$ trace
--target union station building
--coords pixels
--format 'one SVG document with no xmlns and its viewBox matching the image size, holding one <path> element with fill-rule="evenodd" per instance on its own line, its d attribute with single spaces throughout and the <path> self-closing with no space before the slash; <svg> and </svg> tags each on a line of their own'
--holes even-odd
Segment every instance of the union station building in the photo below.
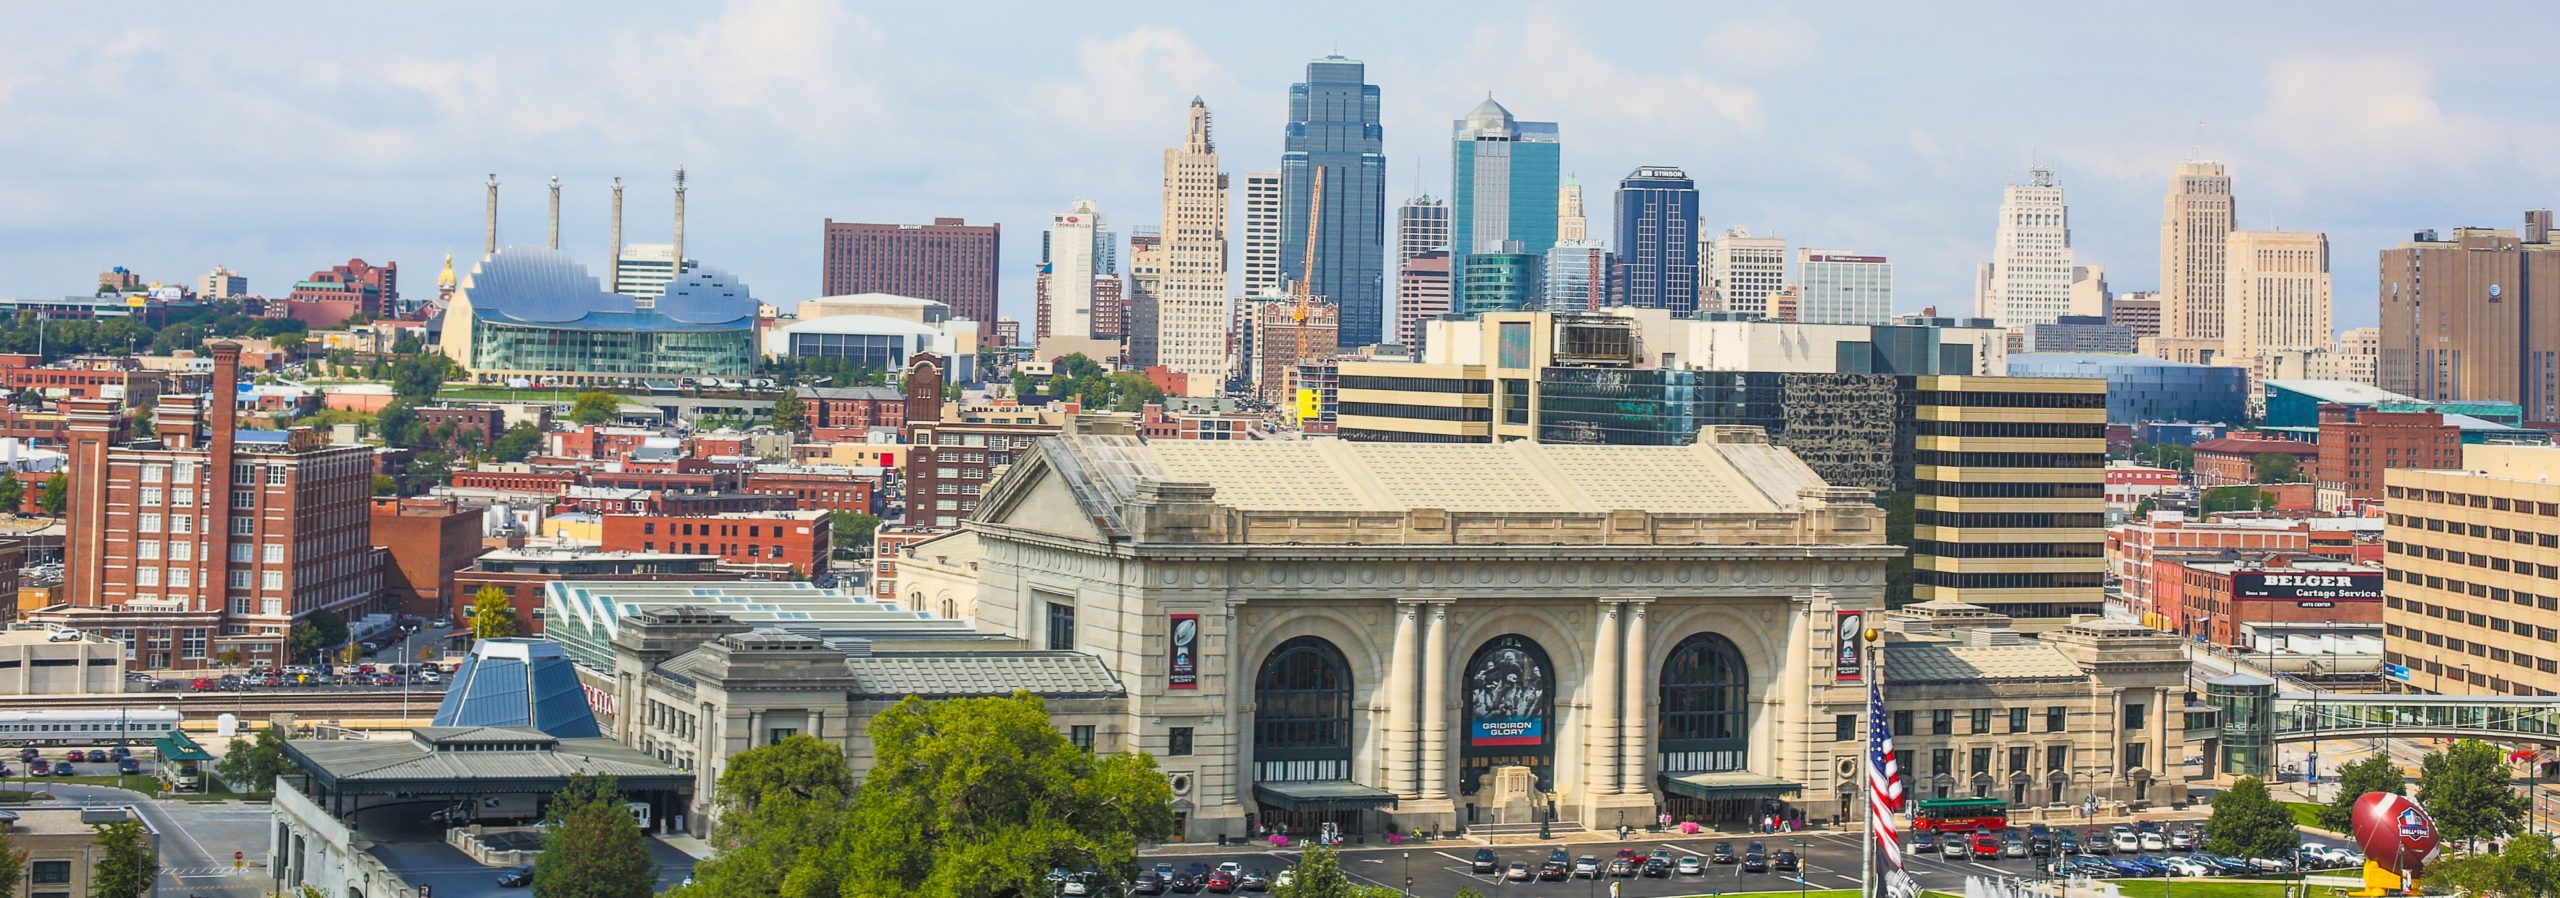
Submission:
<svg viewBox="0 0 2560 898">
<path fill-rule="evenodd" d="M 1644 825 L 1662 813 L 1713 824 L 1794 812 L 1819 821 L 1859 812 L 1854 777 L 1863 734 L 1843 734 L 1864 706 L 1864 657 L 1854 637 L 1883 604 L 1886 561 L 1896 555 L 1868 490 L 1830 486 L 1754 427 L 1707 428 L 1691 446 L 1466 445 L 1299 441 L 1142 441 L 1103 421 L 1045 440 L 992 487 L 964 531 L 911 548 L 912 602 L 1019 636 L 1033 649 L 1091 654 L 1118 679 L 1126 697 L 1098 725 L 1098 747 L 1149 751 L 1173 781 L 1186 839 L 1241 835 L 1260 826 L 1366 833 L 1437 828 Z M 937 575 L 923 557 L 965 557 Z"/>
</svg>

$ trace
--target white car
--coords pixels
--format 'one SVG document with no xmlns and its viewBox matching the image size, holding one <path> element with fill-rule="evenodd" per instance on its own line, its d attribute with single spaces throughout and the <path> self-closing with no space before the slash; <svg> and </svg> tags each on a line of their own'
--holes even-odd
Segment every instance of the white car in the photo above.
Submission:
<svg viewBox="0 0 2560 898">
<path fill-rule="evenodd" d="M 2167 847 L 2166 841 L 2160 833 L 2152 832 L 2144 832 L 2139 834 L 2139 840 L 2140 848 L 2145 851 L 2165 851 Z"/>
<path fill-rule="evenodd" d="M 2112 833 L 2113 850 L 2120 853 L 2138 853 L 2142 848 L 2142 841 L 2136 833 L 2129 829 L 2118 829 Z"/>
<path fill-rule="evenodd" d="M 2214 871 L 2202 862 L 2187 857 L 2169 857 L 2160 862 L 2175 875 L 2192 877 L 2212 875 Z"/>
</svg>

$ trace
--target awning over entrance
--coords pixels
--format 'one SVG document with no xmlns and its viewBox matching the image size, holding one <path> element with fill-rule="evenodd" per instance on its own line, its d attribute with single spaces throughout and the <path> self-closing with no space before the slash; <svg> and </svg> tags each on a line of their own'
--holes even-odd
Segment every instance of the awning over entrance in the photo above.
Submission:
<svg viewBox="0 0 2560 898">
<path fill-rule="evenodd" d="M 1773 797 L 1798 794 L 1802 791 L 1801 784 L 1755 773 L 1733 771 L 1680 774 L 1665 773 L 1661 777 L 1661 785 L 1668 793 L 1700 799 L 1715 799 Z"/>
<path fill-rule="evenodd" d="M 1387 791 L 1346 781 L 1315 781 L 1311 782 L 1273 782 L 1257 783 L 1254 788 L 1255 796 L 1261 803 L 1285 810 L 1363 809 L 1393 807 L 1396 802 L 1395 796 Z"/>
</svg>

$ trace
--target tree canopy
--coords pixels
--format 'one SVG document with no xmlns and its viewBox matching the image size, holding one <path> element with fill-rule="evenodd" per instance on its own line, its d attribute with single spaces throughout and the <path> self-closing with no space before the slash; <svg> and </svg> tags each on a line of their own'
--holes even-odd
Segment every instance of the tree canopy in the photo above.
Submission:
<svg viewBox="0 0 2560 898">
<path fill-rule="evenodd" d="M 876 763 L 852 796 L 839 793 L 850 781 L 836 749 L 805 736 L 742 753 L 722 779 L 722 853 L 703 863 L 680 898 L 724 898 L 778 895 L 788 898 L 961 898 L 1047 895 L 1044 872 L 1057 867 L 1098 870 L 1107 893 L 1128 873 L 1140 843 L 1168 837 L 1173 824 L 1169 783 L 1144 754 L 1096 755 L 1071 743 L 1051 724 L 1044 701 L 1025 692 L 1008 697 L 904 701 L 874 717 L 870 730 Z"/>
<path fill-rule="evenodd" d="M 271 725 L 256 732 L 252 737 L 232 739 L 215 771 L 223 782 L 236 790 L 258 792 L 272 791 L 277 778 L 286 771 L 288 763 L 283 752 L 284 735 L 280 728 Z"/>
<path fill-rule="evenodd" d="M 491 451 L 496 460 L 503 462 L 522 462 L 541 449 L 542 433 L 529 422 L 520 422 L 504 430 L 493 445 Z"/>
<path fill-rule="evenodd" d="M 39 509 L 48 515 L 61 515 L 67 509 L 69 482 L 66 474 L 57 472 L 46 479 L 39 493 L 38 502 Z"/>
<path fill-rule="evenodd" d="M 470 629 L 475 640 L 504 638 L 519 635 L 521 628 L 508 592 L 494 584 L 483 586 L 473 594 L 473 600 L 468 608 Z"/>
<path fill-rule="evenodd" d="M 160 871 L 158 860 L 144 838 L 142 822 L 129 820 L 93 825 L 97 855 L 90 873 L 89 898 L 138 898 L 151 892 Z"/>
<path fill-rule="evenodd" d="M 2298 460 L 2290 454 L 2273 451 L 2257 453 L 2252 458 L 2252 466 L 2256 481 L 2260 483 L 2289 483 L 2301 480 Z"/>
<path fill-rule="evenodd" d="M 349 635 L 344 619 L 334 612 L 324 610 L 313 613 L 294 623 L 288 635 L 288 648 L 293 658 L 300 659 L 309 658 L 324 650 L 346 641 Z"/>
<path fill-rule="evenodd" d="M 2216 853 L 2245 857 L 2286 857 L 2300 842 L 2288 810 L 2273 799 L 2263 782 L 2253 777 L 2242 777 L 2229 790 L 2212 800 L 2212 813 L 2205 827 L 2208 849 Z"/>
<path fill-rule="evenodd" d="M 2320 809 L 2319 820 L 2321 828 L 2342 834 L 2350 832 L 2352 805 L 2362 795 L 2374 792 L 2406 794 L 2406 775 L 2387 754 L 2375 754 L 2338 768 L 2339 792 L 2334 800 Z"/>
<path fill-rule="evenodd" d="M 2429 753 L 2422 762 L 2416 798 L 2432 817 L 2444 842 L 2500 838 L 2514 831 L 2527 809 L 2527 800 L 2510 787 L 2511 775 L 2498 748 L 2482 741 L 2466 739 L 2443 751 Z"/>
<path fill-rule="evenodd" d="M 834 554 L 841 559 L 867 554 L 878 528 L 883 522 L 881 518 L 864 512 L 840 509 L 829 512 Z"/>
<path fill-rule="evenodd" d="M 620 400 L 611 394 L 601 391 L 590 391 L 576 394 L 569 416 L 573 422 L 582 425 L 594 425 L 610 423 L 620 418 Z"/>
<path fill-rule="evenodd" d="M 550 802 L 547 818 L 551 824 L 543 834 L 543 850 L 535 859 L 531 891 L 546 898 L 649 898 L 655 891 L 658 867 L 613 778 L 576 774 Z"/>
<path fill-rule="evenodd" d="M 772 425 L 777 429 L 793 432 L 803 429 L 806 425 L 803 403 L 798 395 L 796 387 L 785 383 L 772 406 L 771 415 Z"/>
<path fill-rule="evenodd" d="M 1307 849 L 1292 867 L 1289 884 L 1273 886 L 1273 895 L 1277 898 L 1396 898 L 1404 893 L 1390 887 L 1364 886 L 1353 883 L 1342 869 L 1337 851 L 1327 847 L 1315 846 Z"/>
</svg>

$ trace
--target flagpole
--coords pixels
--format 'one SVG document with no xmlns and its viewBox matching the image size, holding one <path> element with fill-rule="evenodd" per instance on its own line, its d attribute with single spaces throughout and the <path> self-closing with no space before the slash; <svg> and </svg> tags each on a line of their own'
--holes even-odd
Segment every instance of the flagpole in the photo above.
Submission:
<svg viewBox="0 0 2560 898">
<path fill-rule="evenodd" d="M 1876 763 L 1872 756 L 1874 749 L 1872 743 L 1877 723 L 1875 718 L 1880 700 L 1879 682 L 1872 679 L 1880 674 L 1875 665 L 1876 655 L 1870 635 L 1875 632 L 1871 629 L 1860 634 L 1861 648 L 1866 656 L 1864 675 L 1870 679 L 1868 686 L 1873 694 L 1870 701 L 1860 703 L 1865 721 L 1861 729 L 1868 744 L 1862 745 L 1860 761 L 1860 794 L 1869 811 L 1861 816 L 1865 821 L 1862 853 L 1861 898 L 1882 898 L 1876 853 L 1877 840 L 1874 785 L 1871 779 Z"/>
</svg>

